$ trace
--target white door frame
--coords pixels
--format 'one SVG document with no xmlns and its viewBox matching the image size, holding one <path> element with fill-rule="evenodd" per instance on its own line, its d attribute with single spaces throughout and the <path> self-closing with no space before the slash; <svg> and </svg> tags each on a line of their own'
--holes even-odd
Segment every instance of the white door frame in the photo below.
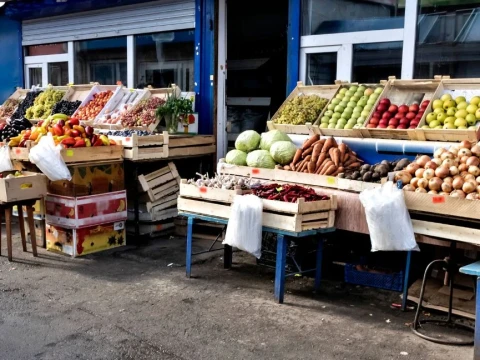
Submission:
<svg viewBox="0 0 480 360">
<path fill-rule="evenodd" d="M 44 84 L 49 80 L 47 79 L 46 78 L 46 64 L 38 63 L 34 63 L 30 64 L 25 64 L 24 69 L 25 67 L 25 88 L 30 88 L 33 86 L 41 85 L 39 86 L 43 88 Z M 40 68 L 42 71 L 42 83 L 40 84 L 31 84 L 30 74 L 29 69 Z"/>
<path fill-rule="evenodd" d="M 226 0 L 219 0 L 218 15 L 218 39 L 217 62 L 218 66 L 217 71 L 217 122 L 216 126 L 217 138 L 217 161 L 225 156 L 228 148 L 228 138 L 226 130 L 227 125 L 226 92 L 227 66 L 227 15 Z"/>
<path fill-rule="evenodd" d="M 42 82 L 41 87 L 46 87 L 48 84 L 48 64 L 51 63 L 65 62 L 69 63 L 69 53 L 63 54 L 50 55 L 32 56 L 27 56 L 24 58 L 25 74 L 25 87 L 29 88 L 33 85 L 30 82 L 30 75 L 28 69 L 31 68 L 42 68 Z M 70 79 L 70 70 L 69 73 L 69 82 L 71 82 Z"/>
</svg>

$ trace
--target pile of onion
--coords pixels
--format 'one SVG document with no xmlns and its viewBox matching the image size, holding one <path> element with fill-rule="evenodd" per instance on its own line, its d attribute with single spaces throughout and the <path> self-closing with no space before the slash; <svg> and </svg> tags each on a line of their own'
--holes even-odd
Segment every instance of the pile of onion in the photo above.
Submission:
<svg viewBox="0 0 480 360">
<path fill-rule="evenodd" d="M 401 180 L 403 184 L 403 190 L 463 198 L 471 200 L 480 200 L 480 146 L 472 144 L 466 140 L 448 149 L 440 148 L 435 151 L 432 159 L 426 155 L 418 156 L 416 160 L 410 164 L 402 171 L 395 174 L 395 181 Z"/>
</svg>

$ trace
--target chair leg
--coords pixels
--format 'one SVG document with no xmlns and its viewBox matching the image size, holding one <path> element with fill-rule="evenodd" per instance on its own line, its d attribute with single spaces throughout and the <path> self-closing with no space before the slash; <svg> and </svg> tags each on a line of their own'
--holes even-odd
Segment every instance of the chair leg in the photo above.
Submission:
<svg viewBox="0 0 480 360">
<path fill-rule="evenodd" d="M 12 262 L 12 230 L 11 232 L 12 209 L 11 207 L 7 207 L 5 208 L 5 212 L 6 232 L 7 242 L 8 260 Z"/>
<path fill-rule="evenodd" d="M 36 257 L 38 256 L 37 251 L 36 236 L 34 220 L 33 213 L 33 208 L 30 204 L 26 207 L 27 211 L 28 223 L 29 224 L 30 234 L 32 249 L 33 256 Z"/>
<path fill-rule="evenodd" d="M 25 226 L 23 212 L 23 206 L 19 205 L 17 205 L 18 211 L 19 225 L 20 229 L 23 252 L 26 252 L 27 250 L 26 241 Z"/>
</svg>

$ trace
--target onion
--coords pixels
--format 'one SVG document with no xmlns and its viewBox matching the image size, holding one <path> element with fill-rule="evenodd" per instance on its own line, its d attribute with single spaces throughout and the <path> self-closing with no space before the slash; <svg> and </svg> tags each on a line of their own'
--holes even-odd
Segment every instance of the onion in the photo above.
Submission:
<svg viewBox="0 0 480 360">
<path fill-rule="evenodd" d="M 408 184 L 404 186 L 403 189 L 405 191 L 415 191 L 415 187 L 413 185 L 409 184 Z"/>
<path fill-rule="evenodd" d="M 480 183 L 480 176 L 475 179 L 477 183 Z"/>
<path fill-rule="evenodd" d="M 424 177 L 423 176 L 423 174 L 425 170 L 426 169 L 420 168 L 415 172 L 415 177 L 420 178 Z"/>
<path fill-rule="evenodd" d="M 437 166 L 441 166 L 442 164 L 442 160 L 439 158 L 435 158 L 430 161 L 435 162 L 433 163 L 437 164 Z"/>
<path fill-rule="evenodd" d="M 428 180 L 432 179 L 435 175 L 435 171 L 432 169 L 426 169 L 424 172 L 423 177 Z"/>
<path fill-rule="evenodd" d="M 479 156 L 480 158 L 480 146 L 476 145 L 474 145 L 471 149 L 472 154 L 476 155 L 474 156 Z"/>
<path fill-rule="evenodd" d="M 441 191 L 443 192 L 439 192 L 439 195 L 447 196 L 450 194 L 446 192 Z"/>
<path fill-rule="evenodd" d="M 466 166 L 479 166 L 480 164 L 480 160 L 479 158 L 475 156 L 470 156 L 465 163 L 468 165 Z"/>
<path fill-rule="evenodd" d="M 443 182 L 441 186 L 442 191 L 446 193 L 450 193 L 453 189 L 451 184 L 444 182 Z"/>
<path fill-rule="evenodd" d="M 460 174 L 460 175 L 462 178 L 462 179 L 466 178 L 464 177 L 469 174 L 468 171 L 462 171 Z"/>
<path fill-rule="evenodd" d="M 456 157 L 458 154 L 459 148 L 455 146 L 452 146 L 449 150 L 449 152 L 455 155 Z"/>
<path fill-rule="evenodd" d="M 435 150 L 434 154 L 434 158 L 440 158 L 443 153 L 448 151 L 444 148 L 440 148 L 436 150 Z"/>
<path fill-rule="evenodd" d="M 450 159 L 446 158 L 448 159 L 443 160 L 443 161 L 441 165 L 442 166 L 444 166 L 450 168 L 451 166 L 455 166 L 455 164 L 454 160 Z"/>
<path fill-rule="evenodd" d="M 476 179 L 474 175 L 468 173 L 468 174 L 465 175 L 464 178 L 465 181 L 475 181 L 476 183 Z"/>
<path fill-rule="evenodd" d="M 410 181 L 410 183 L 415 189 L 418 185 L 418 182 L 419 178 L 415 177 Z"/>
<path fill-rule="evenodd" d="M 431 169 L 435 170 L 437 168 L 437 164 L 435 162 L 431 161 L 427 162 L 425 165 L 425 169 Z"/>
<path fill-rule="evenodd" d="M 405 171 L 409 172 L 412 175 L 414 175 L 416 171 L 420 168 L 420 167 L 421 166 L 414 162 L 411 162 L 405 169 Z"/>
<path fill-rule="evenodd" d="M 443 179 L 444 183 L 447 183 L 451 185 L 453 182 L 453 178 L 451 177 L 447 177 Z"/>
<path fill-rule="evenodd" d="M 424 178 L 422 178 L 418 180 L 417 185 L 419 188 L 423 188 L 426 189 L 428 186 L 428 180 Z"/>
<path fill-rule="evenodd" d="M 458 156 L 462 156 L 460 157 L 466 156 L 470 157 L 472 155 L 472 151 L 471 153 L 470 149 L 465 148 L 461 148 L 458 152 Z"/>
<path fill-rule="evenodd" d="M 419 187 L 420 188 L 415 189 L 415 192 L 420 193 L 427 193 L 427 190 L 423 188 Z"/>
<path fill-rule="evenodd" d="M 428 194 L 437 195 L 438 193 L 438 192 L 434 190 L 430 190 L 429 192 L 428 190 Z"/>
<path fill-rule="evenodd" d="M 460 159 L 460 163 L 466 163 L 469 158 L 469 156 L 465 155 L 466 156 L 462 156 Z"/>
<path fill-rule="evenodd" d="M 450 175 L 454 176 L 459 174 L 459 169 L 455 166 L 451 166 L 449 169 L 449 171 Z"/>
<path fill-rule="evenodd" d="M 462 189 L 464 182 L 465 181 L 461 178 L 457 178 L 453 180 L 452 187 L 457 190 L 460 189 Z"/>
<path fill-rule="evenodd" d="M 460 173 L 468 170 L 468 166 L 465 164 L 460 164 L 458 167 L 458 169 Z"/>
<path fill-rule="evenodd" d="M 469 193 L 466 197 L 467 200 L 479 200 L 479 195 L 476 193 Z"/>
<path fill-rule="evenodd" d="M 480 194 L 480 185 L 478 185 L 476 189 L 478 191 L 476 192 Z"/>
<path fill-rule="evenodd" d="M 476 190 L 476 186 L 471 182 L 467 181 L 463 184 L 462 188 L 463 192 L 467 193 L 466 194 L 474 192 Z"/>
<path fill-rule="evenodd" d="M 446 159 L 454 159 L 455 157 L 455 155 L 453 153 L 449 152 L 444 152 L 443 154 L 442 152 L 441 158 L 443 162 Z"/>
<path fill-rule="evenodd" d="M 451 192 L 450 195 L 452 197 L 465 198 L 465 193 L 461 190 L 455 190 Z"/>
<path fill-rule="evenodd" d="M 472 145 L 470 141 L 466 140 L 462 141 L 460 144 L 461 148 L 464 148 L 471 149 Z"/>
<path fill-rule="evenodd" d="M 476 166 L 469 166 L 468 168 L 468 172 L 476 177 L 480 175 L 480 168 Z"/>
<path fill-rule="evenodd" d="M 440 178 L 442 179 L 448 176 L 449 174 L 450 173 L 448 168 L 444 167 L 438 167 L 435 171 L 435 175 Z"/>
<path fill-rule="evenodd" d="M 412 176 L 409 172 L 405 171 L 401 171 L 396 173 L 394 178 L 395 182 L 401 180 L 403 185 L 409 184 L 412 178 Z"/>
<path fill-rule="evenodd" d="M 439 191 L 443 182 L 439 177 L 433 177 L 433 178 L 429 180 L 428 186 L 430 190 Z"/>
<path fill-rule="evenodd" d="M 421 167 L 425 167 L 426 163 L 430 161 L 431 160 L 429 156 L 425 155 L 422 155 L 416 159 L 416 163 Z"/>
</svg>

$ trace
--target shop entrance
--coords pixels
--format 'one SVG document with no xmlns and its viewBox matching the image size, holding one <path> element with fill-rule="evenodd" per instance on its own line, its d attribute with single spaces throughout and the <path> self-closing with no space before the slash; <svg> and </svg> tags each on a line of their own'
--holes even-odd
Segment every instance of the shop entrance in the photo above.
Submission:
<svg viewBox="0 0 480 360">
<path fill-rule="evenodd" d="M 26 88 L 30 88 L 33 86 L 38 86 L 45 87 L 49 84 L 56 86 L 66 86 L 69 82 L 68 61 L 57 61 L 56 59 L 52 61 L 47 59 L 38 59 L 42 57 L 31 57 L 30 60 L 27 56 L 25 59 L 25 84 Z"/>
</svg>

